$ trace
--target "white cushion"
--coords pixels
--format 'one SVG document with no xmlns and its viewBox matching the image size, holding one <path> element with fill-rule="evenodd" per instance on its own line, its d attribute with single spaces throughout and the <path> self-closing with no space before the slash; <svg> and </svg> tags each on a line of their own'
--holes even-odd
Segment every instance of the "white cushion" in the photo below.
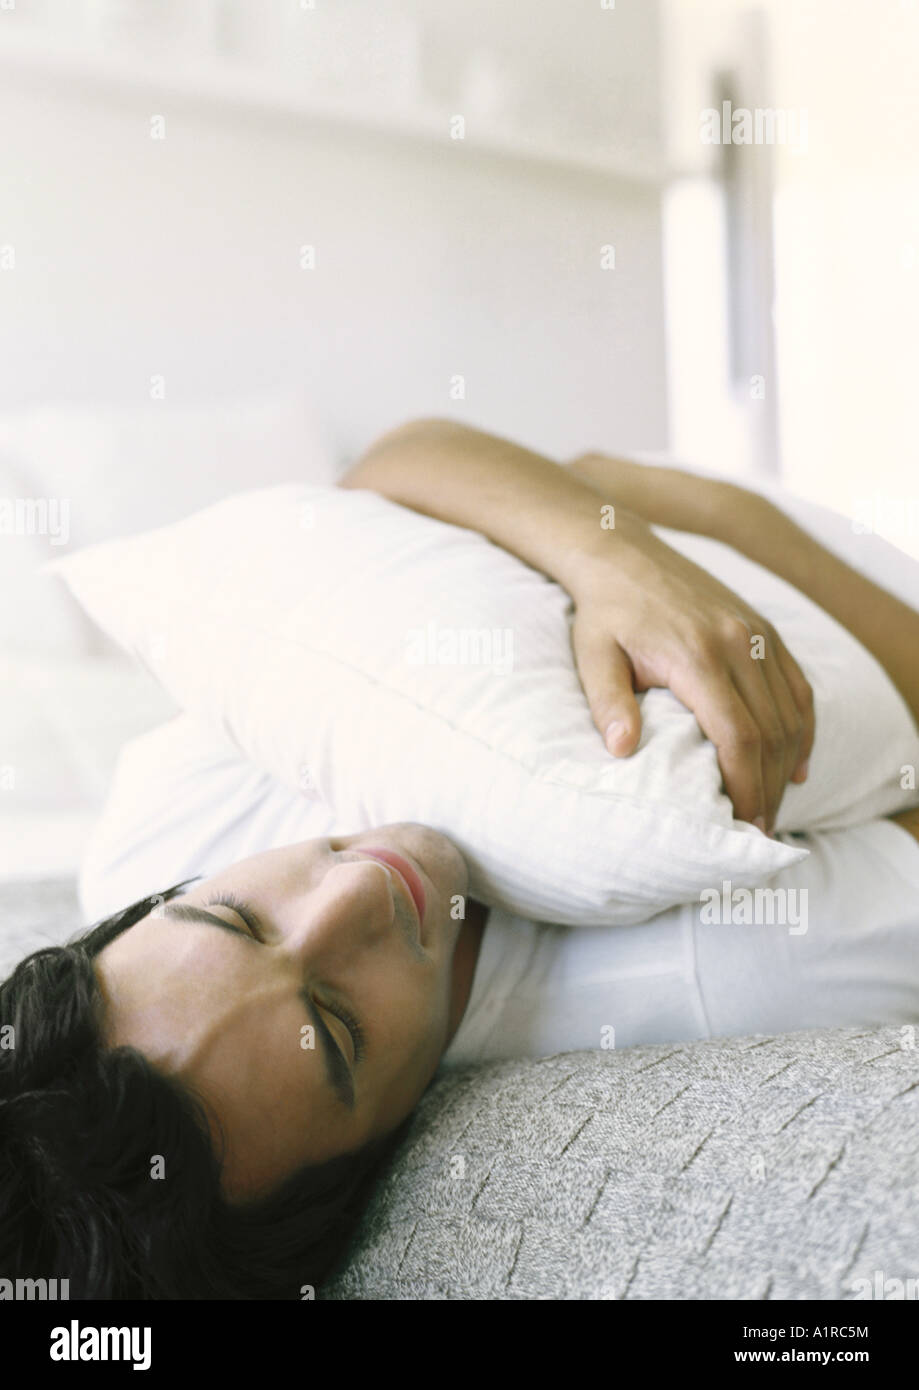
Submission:
<svg viewBox="0 0 919 1390">
<path fill-rule="evenodd" d="M 756 884 L 805 855 L 733 819 L 712 746 L 702 737 L 694 717 L 666 690 L 642 696 L 643 736 L 638 753 L 622 761 L 609 756 L 591 720 L 569 649 L 570 600 L 563 589 L 478 535 L 408 511 L 373 493 L 296 484 L 234 496 L 170 526 L 91 548 L 53 562 L 89 613 L 158 677 L 181 707 L 219 726 L 255 764 L 306 795 L 323 797 L 356 830 L 408 818 L 449 834 L 470 860 L 474 894 L 531 918 L 578 925 L 636 922 L 730 878 L 735 886 Z M 911 805 L 916 795 L 900 787 L 899 767 L 919 761 L 919 742 L 907 708 L 878 664 L 848 633 L 790 587 L 714 542 L 662 533 L 734 587 L 773 621 L 815 686 L 818 733 L 808 783 L 787 789 L 778 828 L 792 831 L 853 823 Z"/>
</svg>

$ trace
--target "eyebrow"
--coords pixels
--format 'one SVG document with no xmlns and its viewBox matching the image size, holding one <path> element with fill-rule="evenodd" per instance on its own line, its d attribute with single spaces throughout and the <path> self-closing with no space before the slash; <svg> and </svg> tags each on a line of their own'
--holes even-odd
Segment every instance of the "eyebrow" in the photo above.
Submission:
<svg viewBox="0 0 919 1390">
<path fill-rule="evenodd" d="M 351 1070 L 332 1034 L 305 987 L 298 996 L 304 1005 L 311 1024 L 321 1039 L 326 1079 L 340 1103 L 352 1112 L 355 1107 L 355 1093 Z M 248 932 L 218 916 L 201 908 L 190 905 L 174 905 L 168 902 L 161 907 L 161 914 L 181 920 L 215 926 L 253 945 L 258 944 Z"/>
</svg>

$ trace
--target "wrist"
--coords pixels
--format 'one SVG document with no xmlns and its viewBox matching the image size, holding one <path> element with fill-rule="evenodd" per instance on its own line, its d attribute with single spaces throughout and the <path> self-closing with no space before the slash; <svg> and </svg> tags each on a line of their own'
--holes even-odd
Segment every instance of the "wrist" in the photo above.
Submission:
<svg viewBox="0 0 919 1390">
<path fill-rule="evenodd" d="M 598 524 L 584 530 L 560 561 L 553 576 L 579 605 L 596 593 L 608 594 L 611 570 L 621 579 L 630 572 L 639 571 L 648 558 L 648 552 L 657 545 L 663 546 L 645 520 L 632 512 L 616 507 L 614 524 L 605 527 Z"/>
<path fill-rule="evenodd" d="M 724 480 L 666 465 L 638 463 L 627 459 L 596 453 L 587 453 L 572 461 L 569 468 L 612 502 L 633 513 L 652 525 L 674 530 L 720 537 L 732 529 L 738 515 L 754 497 Z"/>
<path fill-rule="evenodd" d="M 705 529 L 703 533 L 753 558 L 753 554 L 770 545 L 770 537 L 776 537 L 783 523 L 787 520 L 768 498 L 731 483 L 719 483 L 717 493 L 713 495 Z"/>
</svg>

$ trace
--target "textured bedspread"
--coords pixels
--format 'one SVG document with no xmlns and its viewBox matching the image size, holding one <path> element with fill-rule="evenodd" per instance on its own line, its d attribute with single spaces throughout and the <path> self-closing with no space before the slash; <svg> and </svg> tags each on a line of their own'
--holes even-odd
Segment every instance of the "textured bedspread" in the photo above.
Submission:
<svg viewBox="0 0 919 1390">
<path fill-rule="evenodd" d="M 506 1062 L 444 1076 L 427 1091 L 405 1143 L 370 1205 L 346 1267 L 323 1291 L 323 1297 L 406 1299 L 622 1299 L 854 1299 L 882 1281 L 919 1277 L 919 1052 L 901 1029 L 853 1029 L 566 1054 L 536 1061 Z"/>
</svg>

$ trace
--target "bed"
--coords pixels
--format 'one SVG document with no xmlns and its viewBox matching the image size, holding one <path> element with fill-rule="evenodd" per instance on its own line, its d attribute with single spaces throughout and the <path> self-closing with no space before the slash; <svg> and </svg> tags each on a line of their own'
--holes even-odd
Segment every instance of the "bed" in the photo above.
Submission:
<svg viewBox="0 0 919 1390">
<path fill-rule="evenodd" d="M 919 1183 L 919 1051 L 915 1028 L 848 1029 L 565 1054 L 529 1061 L 505 1062 L 437 1076 L 368 1207 L 348 1255 L 318 1296 L 333 1299 L 848 1299 L 898 1297 L 898 1288 L 918 1275 L 915 1191 Z M 0 803 L 0 969 L 5 973 L 31 949 L 63 941 L 82 925 L 75 881 L 81 855 L 123 742 L 168 718 L 174 707 L 148 673 L 105 644 L 9 574 L 21 626 L 23 604 L 35 601 L 27 627 L 31 642 L 3 660 L 0 701 L 5 787 Z M 279 482 L 309 446 L 305 434 L 277 466 Z M 170 496 L 173 516 L 207 499 Z M 229 472 L 221 491 L 249 482 Z M 250 428 L 264 433 L 266 418 L 254 415 Z"/>
</svg>

